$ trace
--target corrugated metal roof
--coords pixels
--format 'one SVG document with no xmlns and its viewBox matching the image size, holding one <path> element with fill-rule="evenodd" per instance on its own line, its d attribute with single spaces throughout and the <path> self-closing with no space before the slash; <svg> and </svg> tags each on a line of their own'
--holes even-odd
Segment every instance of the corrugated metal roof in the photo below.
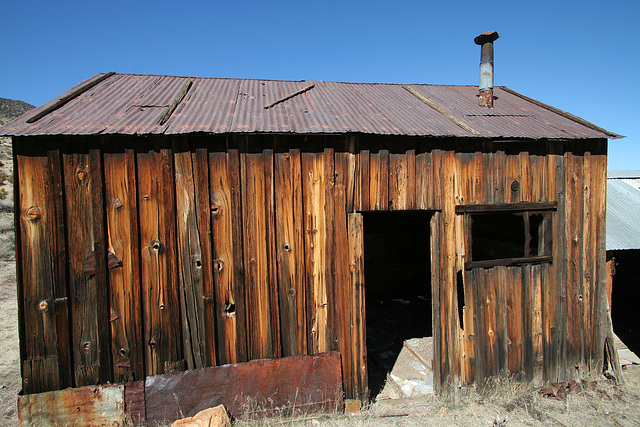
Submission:
<svg viewBox="0 0 640 427">
<path fill-rule="evenodd" d="M 474 86 L 405 85 L 389 84 L 206 78 L 126 74 L 101 74 L 86 80 L 62 95 L 0 128 L 0 134 L 11 136 L 32 135 L 158 134 L 207 133 L 258 133 L 265 132 L 306 134 L 321 133 L 355 133 L 387 135 L 449 136 L 456 137 L 558 139 L 615 138 L 619 136 L 568 114 L 525 97 L 507 88 L 495 88 L 495 108 L 489 109 L 477 106 L 478 89 Z M 189 80 L 193 85 L 163 125 L 157 124 L 159 118 L 174 101 Z M 268 108 L 264 107 L 312 85 L 310 89 Z M 26 121 L 39 113 L 47 113 L 31 124 Z"/>
<path fill-rule="evenodd" d="M 615 250 L 640 249 L 640 171 L 608 171 L 607 195 L 606 250 Z"/>
</svg>

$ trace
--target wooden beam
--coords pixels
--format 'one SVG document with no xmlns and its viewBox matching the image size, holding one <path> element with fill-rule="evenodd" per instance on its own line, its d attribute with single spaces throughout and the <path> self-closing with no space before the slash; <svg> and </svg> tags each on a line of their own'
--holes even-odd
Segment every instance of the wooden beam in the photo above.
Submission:
<svg viewBox="0 0 640 427">
<path fill-rule="evenodd" d="M 520 203 L 507 203 L 485 204 L 461 205 L 457 205 L 455 208 L 456 214 L 484 213 L 501 212 L 511 212 L 540 211 L 557 210 L 557 202 L 522 202 Z"/>
<path fill-rule="evenodd" d="M 56 101 L 54 104 L 38 113 L 27 120 L 26 122 L 30 124 L 35 122 L 41 118 L 54 111 L 60 108 L 69 102 L 108 78 L 115 74 L 114 72 L 109 72 L 88 83 Z"/>
<path fill-rule="evenodd" d="M 190 79 L 182 88 L 173 101 L 167 108 L 159 118 L 156 125 L 164 125 L 168 120 L 178 105 L 184 98 L 192 85 L 192 81 Z"/>
<path fill-rule="evenodd" d="M 276 105 L 294 97 L 307 91 L 313 88 L 314 88 L 315 84 L 312 84 L 308 86 L 290 94 L 273 102 L 269 104 L 264 106 L 264 109 L 268 109 Z"/>
<path fill-rule="evenodd" d="M 470 261 L 465 263 L 465 269 L 468 270 L 476 268 L 489 268 L 499 266 L 517 266 L 527 264 L 534 264 L 549 263 L 553 262 L 553 256 L 531 256 L 529 257 L 497 259 L 478 261 Z"/>
</svg>

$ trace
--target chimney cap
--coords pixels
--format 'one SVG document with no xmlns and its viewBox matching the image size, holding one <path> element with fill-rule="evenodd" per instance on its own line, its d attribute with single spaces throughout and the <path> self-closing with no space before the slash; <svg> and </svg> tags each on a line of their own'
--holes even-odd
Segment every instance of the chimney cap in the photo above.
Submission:
<svg viewBox="0 0 640 427">
<path fill-rule="evenodd" d="M 487 31 L 475 37 L 474 41 L 477 45 L 481 45 L 486 43 L 495 41 L 499 36 L 497 32 L 495 31 Z"/>
</svg>

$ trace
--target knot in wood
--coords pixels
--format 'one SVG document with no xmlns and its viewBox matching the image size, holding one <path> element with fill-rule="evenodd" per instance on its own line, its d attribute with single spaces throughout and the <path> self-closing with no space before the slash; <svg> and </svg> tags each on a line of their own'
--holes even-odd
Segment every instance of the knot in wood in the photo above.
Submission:
<svg viewBox="0 0 640 427">
<path fill-rule="evenodd" d="M 211 207 L 211 214 L 216 217 L 220 215 L 221 211 L 221 207 L 217 204 L 212 204 Z"/>
<path fill-rule="evenodd" d="M 26 214 L 29 221 L 34 222 L 40 219 L 41 217 L 41 213 L 40 209 L 36 206 L 31 206 L 31 207 L 27 209 Z"/>
<path fill-rule="evenodd" d="M 81 183 L 84 182 L 87 177 L 88 173 L 84 165 L 80 165 L 76 170 L 76 174 L 77 178 Z"/>
<path fill-rule="evenodd" d="M 160 251 L 162 247 L 162 243 L 160 240 L 156 239 L 156 240 L 151 241 L 149 245 L 149 249 L 153 251 Z"/>
<path fill-rule="evenodd" d="M 38 309 L 41 311 L 46 311 L 48 308 L 48 303 L 45 299 L 38 304 Z"/>
<path fill-rule="evenodd" d="M 113 205 L 116 210 L 122 207 L 123 205 L 122 201 L 118 198 L 115 198 L 113 201 Z"/>
<path fill-rule="evenodd" d="M 514 180 L 511 184 L 511 190 L 515 192 L 517 192 L 518 191 L 520 187 L 520 183 L 516 180 Z"/>
</svg>

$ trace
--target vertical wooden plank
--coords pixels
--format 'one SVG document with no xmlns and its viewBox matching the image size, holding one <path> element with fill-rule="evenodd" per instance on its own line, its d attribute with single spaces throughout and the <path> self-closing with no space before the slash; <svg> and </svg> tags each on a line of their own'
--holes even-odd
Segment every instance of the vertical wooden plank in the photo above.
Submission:
<svg viewBox="0 0 640 427">
<path fill-rule="evenodd" d="M 175 254 L 175 209 L 172 154 L 170 150 L 162 149 L 137 153 L 137 183 L 139 218 L 141 276 L 145 351 L 145 367 L 147 375 L 154 375 L 184 369 L 180 335 L 175 332 L 180 330 L 180 320 L 177 278 L 174 273 L 177 269 Z"/>
<path fill-rule="evenodd" d="M 594 224 L 594 231 L 596 242 L 596 286 L 593 308 L 594 312 L 593 318 L 595 322 L 593 342 L 593 357 L 594 361 L 592 368 L 595 372 L 602 371 L 604 342 L 610 331 L 610 306 L 607 302 L 606 287 L 606 278 L 607 274 L 606 259 L 606 205 L 607 157 L 606 153 L 607 140 L 599 140 L 592 169 L 592 220 Z"/>
<path fill-rule="evenodd" d="M 460 380 L 460 355 L 458 347 L 458 331 L 459 325 L 455 262 L 456 256 L 455 221 L 455 181 L 456 159 L 453 151 L 443 152 L 439 172 L 442 189 L 443 217 L 440 225 L 442 238 L 438 249 L 440 261 L 439 274 L 440 272 L 439 298 L 440 324 L 435 328 L 442 328 L 442 333 L 440 340 L 440 354 L 443 359 L 441 367 L 441 374 L 443 378 L 449 374 L 449 386 L 455 386 Z"/>
<path fill-rule="evenodd" d="M 194 179 L 194 169 L 190 147 L 185 137 L 173 141 L 173 152 L 175 175 L 176 221 L 177 245 L 177 273 L 182 331 L 183 353 L 186 363 L 187 369 L 204 368 L 207 364 L 206 338 L 204 305 L 203 260 L 201 250 L 200 233 L 197 215 L 196 190 Z"/>
<path fill-rule="evenodd" d="M 326 261 L 326 237 L 329 230 L 326 229 L 325 204 L 325 169 L 324 153 L 303 153 L 302 158 L 304 219 L 305 239 L 305 263 L 307 275 L 307 290 L 308 348 L 310 353 L 326 352 L 329 347 L 327 324 L 329 320 L 329 304 L 327 292 Z"/>
<path fill-rule="evenodd" d="M 49 237 L 52 245 L 54 258 L 53 271 L 55 278 L 54 282 L 55 310 L 57 335 L 60 379 L 59 383 L 60 389 L 73 386 L 72 351 L 69 319 L 70 315 L 69 291 L 68 286 L 66 235 L 64 204 L 65 206 L 64 183 L 60 150 L 56 148 L 47 150 L 47 170 L 51 177 L 51 185 L 49 193 L 47 210 L 53 213 Z M 13 203 L 19 203 L 19 195 L 18 199 Z"/>
<path fill-rule="evenodd" d="M 583 178 L 582 197 L 583 205 L 582 209 L 583 213 L 582 218 L 583 227 L 581 243 L 582 243 L 582 289 L 579 298 L 582 305 L 582 314 L 579 327 L 584 331 L 582 346 L 581 361 L 584 365 L 584 370 L 589 370 L 591 365 L 592 331 L 595 326 L 592 322 L 593 314 L 591 309 L 594 302 L 592 298 L 595 278 L 596 273 L 595 269 L 596 263 L 596 244 L 595 235 L 593 228 L 592 216 L 595 216 L 591 209 L 592 205 L 592 156 L 590 151 L 585 151 L 583 159 Z"/>
<path fill-rule="evenodd" d="M 533 285 L 533 280 L 531 274 L 532 266 L 526 265 L 519 268 L 521 282 L 520 293 L 516 294 L 521 303 L 520 304 L 521 310 L 518 317 L 514 316 L 513 322 L 518 322 L 521 330 L 520 338 L 521 342 L 519 350 L 519 360 L 522 365 L 518 367 L 524 374 L 524 380 L 530 381 L 533 376 L 533 310 L 534 310 L 532 289 Z"/>
<path fill-rule="evenodd" d="M 558 210 L 552 217 L 552 231 L 553 245 L 552 252 L 554 259 L 553 265 L 545 270 L 544 283 L 547 285 L 543 287 L 541 295 L 542 301 L 542 318 L 543 334 L 542 338 L 543 366 L 543 382 L 555 381 L 558 360 L 557 353 L 558 349 L 556 329 L 557 315 L 556 307 L 558 303 L 561 276 L 559 274 L 563 267 L 559 245 L 561 244 L 558 233 L 561 226 L 563 195 L 558 193 L 556 186 L 560 167 L 557 163 L 560 157 L 555 151 L 551 151 L 550 145 L 548 158 L 545 173 L 548 177 L 546 181 L 545 196 L 548 201 L 558 201 Z"/>
<path fill-rule="evenodd" d="M 513 283 L 506 284 L 511 280 L 511 275 L 508 267 L 503 267 L 499 266 L 492 269 L 493 281 L 495 288 L 495 315 L 496 321 L 494 330 L 496 339 L 496 358 L 498 375 L 507 375 L 509 366 L 508 365 L 510 352 L 509 345 L 509 337 L 508 333 L 511 325 L 508 325 L 508 316 L 509 318 L 507 287 L 513 285 Z"/>
<path fill-rule="evenodd" d="M 109 328 L 108 301 L 105 301 L 108 286 L 106 282 L 106 247 L 103 228 L 102 171 L 100 153 L 91 149 L 89 153 L 63 153 L 64 178 L 66 189 L 67 236 L 69 260 L 69 278 L 72 318 L 72 343 L 74 363 L 75 386 L 96 384 L 111 381 L 110 342 L 107 331 L 104 335 L 104 327 Z M 106 362 L 109 366 L 101 366 Z M 93 268 L 89 270 L 91 263 Z"/>
<path fill-rule="evenodd" d="M 269 304 L 270 323 L 273 353 L 272 357 L 277 358 L 281 357 L 282 353 L 281 347 L 279 302 L 277 268 L 276 240 L 275 209 L 275 190 L 274 165 L 273 150 L 266 148 L 263 152 L 263 158 L 265 181 L 265 213 L 267 260 L 267 265 Z"/>
<path fill-rule="evenodd" d="M 581 327 L 583 306 L 582 301 L 582 258 L 583 206 L 583 178 L 582 157 L 569 152 L 564 155 L 567 163 L 566 190 L 565 233 L 569 239 L 567 249 L 567 279 L 566 283 L 567 289 L 567 314 L 565 326 L 566 334 L 565 360 L 561 365 L 564 371 L 563 379 L 568 379 L 573 373 L 568 370 L 579 362 L 583 353 L 584 332 Z"/>
<path fill-rule="evenodd" d="M 327 316 L 327 334 L 326 338 L 328 351 L 333 351 L 337 350 L 337 337 L 338 331 L 336 323 L 337 315 L 337 311 L 341 309 L 336 304 L 335 293 L 336 295 L 335 282 L 335 261 L 337 249 L 334 236 L 335 230 L 334 218 L 335 212 L 336 192 L 335 183 L 336 179 L 335 162 L 335 154 L 333 148 L 325 148 L 323 153 L 324 173 L 324 188 L 325 194 L 324 198 L 325 224 L 326 235 L 324 252 L 325 264 L 324 263 L 325 272 L 324 276 L 326 281 L 326 300 L 328 305 Z M 344 196 L 338 202 L 344 204 Z"/>
<path fill-rule="evenodd" d="M 553 144 L 554 152 L 558 153 L 557 157 L 555 174 L 556 180 L 556 199 L 558 203 L 558 209 L 554 226 L 553 247 L 556 270 L 555 285 L 551 296 L 554 310 L 552 324 L 553 345 L 550 347 L 552 362 L 555 368 L 552 372 L 552 381 L 565 380 L 564 372 L 566 353 L 567 295 L 568 247 L 568 237 L 566 233 L 567 197 L 567 178 L 569 174 L 566 163 L 565 144 L 559 142 Z"/>
<path fill-rule="evenodd" d="M 354 379 L 352 390 L 345 391 L 346 397 L 358 399 L 365 405 L 368 401 L 368 375 L 367 368 L 366 335 L 365 291 L 364 260 L 363 219 L 361 214 L 354 213 L 348 215 L 350 281 L 351 304 L 349 310 L 351 317 L 350 325 L 352 329 L 351 347 L 351 355 L 353 363 L 352 371 Z"/>
<path fill-rule="evenodd" d="M 63 364 L 58 346 L 58 340 L 69 342 L 68 326 L 57 324 L 67 316 L 66 292 L 60 295 L 55 294 L 59 277 L 56 273 L 56 257 L 60 255 L 57 243 L 66 236 L 58 236 L 59 227 L 55 201 L 53 177 L 50 171 L 50 165 L 44 150 L 13 147 L 18 190 L 15 204 L 19 211 L 16 232 L 19 237 L 18 251 L 20 262 L 19 302 L 22 326 L 21 330 L 23 391 L 28 394 L 58 389 L 62 382 L 72 383 L 64 376 L 69 374 L 67 361 L 67 372 L 60 372 Z M 56 297 L 65 300 L 60 304 L 56 304 Z M 51 161 L 56 162 L 55 156 L 49 156 Z"/>
<path fill-rule="evenodd" d="M 483 282 L 484 270 L 480 269 L 475 269 L 467 272 L 473 296 L 474 309 L 473 310 L 474 336 L 475 364 L 474 380 L 477 384 L 481 384 L 486 377 L 486 366 L 488 362 L 486 358 L 488 338 L 485 316 L 486 311 L 485 296 L 485 291 L 486 287 Z"/>
<path fill-rule="evenodd" d="M 105 206 L 107 233 L 109 245 L 108 249 L 120 262 L 111 268 L 109 274 L 111 322 L 111 347 L 114 378 L 114 382 L 128 382 L 145 378 L 141 307 L 140 270 L 140 256 L 138 236 L 138 219 L 135 166 L 135 154 L 133 150 L 126 150 L 122 152 L 104 152 L 105 198 Z"/>
<path fill-rule="evenodd" d="M 281 329 L 283 356 L 289 356 L 306 353 L 305 280 L 302 192 L 301 161 L 299 149 L 294 149 L 287 153 L 278 153 L 274 154 L 275 166 L 275 195 L 277 251 L 279 296 L 281 319 Z"/>
<path fill-rule="evenodd" d="M 270 307 L 271 302 L 268 252 L 267 221 L 268 201 L 266 197 L 267 180 L 272 178 L 265 175 L 265 166 L 263 153 L 241 153 L 242 195 L 243 242 L 244 249 L 246 314 L 247 318 L 248 355 L 250 359 L 272 358 L 274 353 Z"/>
<path fill-rule="evenodd" d="M 200 273 L 202 277 L 202 298 L 204 307 L 205 361 L 205 366 L 216 366 L 216 316 L 214 298 L 210 297 L 214 294 L 214 271 L 212 245 L 211 236 L 212 238 L 210 190 L 208 156 L 206 148 L 196 148 L 192 153 L 193 174 L 195 187 L 195 210 L 199 235 L 201 258 Z"/>
<path fill-rule="evenodd" d="M 548 264 L 534 266 L 532 269 L 531 290 L 532 306 L 533 310 L 532 314 L 532 337 L 533 341 L 532 348 L 532 358 L 533 366 L 532 379 L 536 385 L 542 384 L 543 366 L 543 326 L 542 313 L 543 309 L 542 304 L 542 289 L 548 288 L 548 283 L 543 281 L 547 274 L 546 271 L 550 268 Z M 526 368 L 528 361 L 526 355 L 523 358 L 523 363 Z"/>
<path fill-rule="evenodd" d="M 380 158 L 380 153 L 371 153 L 369 156 L 369 186 L 369 192 L 368 197 L 370 210 L 379 210 L 381 202 L 380 202 L 379 198 L 381 182 L 380 173 L 381 173 Z"/>
<path fill-rule="evenodd" d="M 370 185 L 372 177 L 371 178 L 370 154 L 369 150 L 361 150 L 358 155 L 358 181 L 360 189 L 360 199 L 359 210 L 366 211 L 371 209 L 370 204 Z"/>
<path fill-rule="evenodd" d="M 447 375 L 443 376 L 443 366 L 442 350 L 443 332 L 441 326 L 442 317 L 441 312 L 441 290 L 441 251 L 440 244 L 442 240 L 441 236 L 442 232 L 442 212 L 436 211 L 431 218 L 430 229 L 430 240 L 431 248 L 430 252 L 431 260 L 431 272 L 432 308 L 433 312 L 432 319 L 432 328 L 434 348 L 434 357 L 433 361 L 434 377 L 434 384 L 437 392 L 442 392 L 448 379 Z"/>
<path fill-rule="evenodd" d="M 504 201 L 508 203 L 514 203 L 519 202 L 522 200 L 526 200 L 522 191 L 523 184 L 526 185 L 527 183 L 523 181 L 523 177 L 521 176 L 522 156 L 523 152 L 519 155 L 506 155 L 504 159 L 505 169 L 500 173 L 504 175 Z"/>
<path fill-rule="evenodd" d="M 227 152 L 209 152 L 210 188 L 212 233 L 213 239 L 212 251 L 215 292 L 211 297 L 215 302 L 217 333 L 217 356 L 219 364 L 236 363 L 248 360 L 246 334 L 246 314 L 244 290 L 242 226 L 240 183 L 240 163 L 238 149 L 232 149 Z"/>
<path fill-rule="evenodd" d="M 389 158 L 389 202 L 388 206 L 389 210 L 406 210 L 406 182 L 407 178 L 406 159 L 404 154 L 390 153 Z"/>
<path fill-rule="evenodd" d="M 333 198 L 335 199 L 334 210 L 334 245 L 336 249 L 334 253 L 334 305 L 337 309 L 335 313 L 336 319 L 337 343 L 337 350 L 342 354 L 343 382 L 345 389 L 354 390 L 353 379 L 355 372 L 353 368 L 352 337 L 352 322 L 353 316 L 351 308 L 353 301 L 351 294 L 350 260 L 349 251 L 341 248 L 349 248 L 350 243 L 347 214 L 348 197 L 345 185 L 349 179 L 349 163 L 351 154 L 338 152 L 335 155 L 335 181 Z M 352 394 L 350 398 L 357 398 L 357 392 Z"/>
<path fill-rule="evenodd" d="M 417 155 L 415 160 L 416 180 L 416 209 L 433 209 L 435 208 L 433 200 L 433 171 L 431 159 L 431 153 L 427 152 L 422 152 Z"/>
</svg>

